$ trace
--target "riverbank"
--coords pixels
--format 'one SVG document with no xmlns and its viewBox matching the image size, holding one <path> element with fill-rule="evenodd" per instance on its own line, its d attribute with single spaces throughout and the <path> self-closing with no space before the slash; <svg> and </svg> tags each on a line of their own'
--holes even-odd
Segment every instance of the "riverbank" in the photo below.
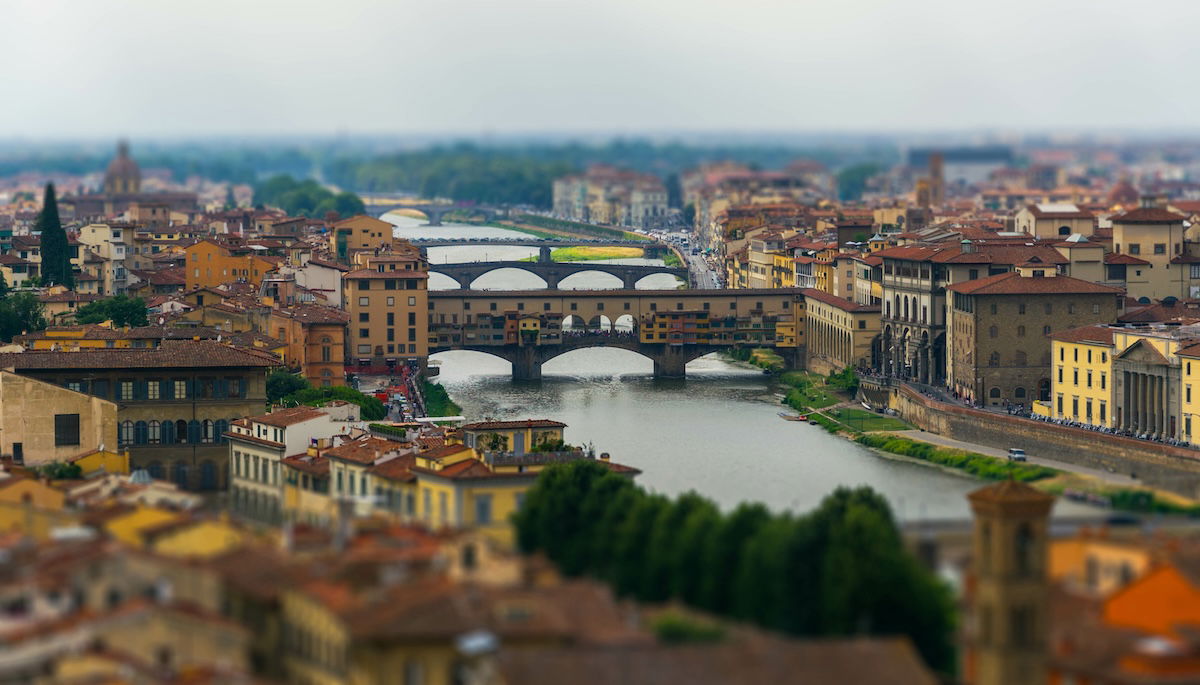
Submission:
<svg viewBox="0 0 1200 685">
<path fill-rule="evenodd" d="M 551 251 L 551 260 L 555 262 L 573 262 L 618 259 L 640 258 L 644 256 L 644 249 L 632 247 L 601 247 L 578 246 L 572 247 L 556 248 Z M 531 256 L 519 261 L 537 262 L 538 256 Z"/>
<path fill-rule="evenodd" d="M 433 383 L 427 380 L 422 380 L 422 393 L 425 403 L 426 415 L 430 417 L 453 416 L 461 416 L 462 408 L 450 398 L 448 391 L 441 384 Z"/>
</svg>

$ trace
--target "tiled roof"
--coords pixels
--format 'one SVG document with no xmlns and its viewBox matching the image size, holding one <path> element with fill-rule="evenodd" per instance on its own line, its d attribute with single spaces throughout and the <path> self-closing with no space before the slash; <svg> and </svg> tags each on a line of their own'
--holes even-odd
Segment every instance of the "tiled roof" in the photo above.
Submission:
<svg viewBox="0 0 1200 685">
<path fill-rule="evenodd" d="M 279 310 L 279 314 L 307 323 L 314 323 L 343 324 L 349 321 L 349 314 L 337 308 L 318 305 L 301 305 L 290 309 Z"/>
<path fill-rule="evenodd" d="M 404 482 L 410 482 L 416 479 L 410 468 L 415 466 L 416 456 L 412 454 L 405 454 L 387 460 L 382 463 L 374 465 L 368 468 L 368 472 L 375 476 L 389 480 Z"/>
<path fill-rule="evenodd" d="M 1159 207 L 1141 207 L 1110 218 L 1113 223 L 1119 223 L 1166 224 L 1183 222 L 1186 217 Z"/>
<path fill-rule="evenodd" d="M 877 312 L 881 311 L 880 305 L 862 305 L 817 289 L 805 288 L 803 292 L 807 298 L 810 298 L 837 308 L 847 312 L 856 313 L 862 313 Z"/>
<path fill-rule="evenodd" d="M 1146 265 L 1150 262 L 1134 256 L 1120 253 L 1110 253 L 1105 255 L 1104 260 L 1104 264 Z"/>
<path fill-rule="evenodd" d="M 311 457 L 306 454 L 300 454 L 286 457 L 281 461 L 287 466 L 312 475 L 319 476 L 327 476 L 329 472 L 329 460 L 322 456 Z"/>
<path fill-rule="evenodd" d="M 1121 294 L 1123 290 L 1079 279 L 1063 276 L 1037 278 L 1023 276 L 1015 271 L 1005 273 L 947 286 L 947 290 L 963 294 L 978 295 L 1051 294 Z"/>
<path fill-rule="evenodd" d="M 1061 331 L 1048 336 L 1053 340 L 1072 343 L 1093 343 L 1111 345 L 1113 341 L 1113 330 L 1110 326 L 1091 325 Z"/>
<path fill-rule="evenodd" d="M 318 409 L 306 406 L 283 408 L 270 413 L 248 418 L 250 421 L 276 427 L 285 428 L 291 425 L 326 416 L 326 414 Z"/>
<path fill-rule="evenodd" d="M 341 445 L 323 450 L 320 455 L 329 458 L 333 458 L 363 464 L 373 464 L 375 460 L 384 454 L 395 451 L 401 448 L 403 444 L 398 442 L 372 437 L 346 442 Z"/>
<path fill-rule="evenodd" d="M 227 368 L 248 367 L 273 367 L 281 364 L 278 358 L 271 354 L 208 341 L 164 341 L 159 347 L 151 348 L 110 349 L 95 350 L 87 349 L 73 352 L 53 351 L 27 351 L 19 353 L 0 353 L 0 368 L 13 368 L 19 370 L 176 368 L 223 367 Z"/>
</svg>

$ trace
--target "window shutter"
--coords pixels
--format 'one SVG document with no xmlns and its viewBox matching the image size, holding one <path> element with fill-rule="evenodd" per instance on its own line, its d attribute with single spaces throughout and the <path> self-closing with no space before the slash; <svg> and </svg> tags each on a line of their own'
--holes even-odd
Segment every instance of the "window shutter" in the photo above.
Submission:
<svg viewBox="0 0 1200 685">
<path fill-rule="evenodd" d="M 147 381 L 143 380 L 134 380 L 134 394 L 133 396 L 135 400 L 144 400 L 148 398 Z"/>
<path fill-rule="evenodd" d="M 215 379 L 214 388 L 214 397 L 221 399 L 226 398 L 228 393 L 227 388 L 228 384 L 226 379 L 222 378 Z"/>
<path fill-rule="evenodd" d="M 175 441 L 174 426 L 174 422 L 169 419 L 161 421 L 161 442 L 164 444 L 170 444 Z"/>
<path fill-rule="evenodd" d="M 160 383 L 160 399 L 164 400 L 173 398 L 173 388 L 170 380 L 162 380 Z"/>
<path fill-rule="evenodd" d="M 186 387 L 187 398 L 196 398 L 196 382 L 192 379 L 188 379 L 185 381 Z"/>
<path fill-rule="evenodd" d="M 187 424 L 188 436 L 188 443 L 200 443 L 202 435 L 201 425 L 199 421 L 193 419 Z"/>
<path fill-rule="evenodd" d="M 148 424 L 144 421 L 137 421 L 135 424 L 134 440 L 135 444 L 143 445 L 148 443 Z M 139 385 L 144 391 L 144 385 L 139 381 Z"/>
</svg>

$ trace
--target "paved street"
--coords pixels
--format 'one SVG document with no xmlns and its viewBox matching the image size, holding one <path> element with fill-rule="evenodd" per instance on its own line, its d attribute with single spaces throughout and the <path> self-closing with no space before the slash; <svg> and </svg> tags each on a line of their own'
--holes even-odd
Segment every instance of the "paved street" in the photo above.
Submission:
<svg viewBox="0 0 1200 685">
<path fill-rule="evenodd" d="M 1065 471 L 1098 478 L 1114 485 L 1129 486 L 1142 486 L 1141 482 L 1132 478 L 1126 473 L 1115 473 L 1100 469 L 1077 465 L 1034 454 L 1027 454 L 1028 463 L 1059 469 Z M 947 438 L 940 435 L 919 430 L 908 430 L 906 431 L 896 431 L 897 434 L 930 443 L 952 448 L 965 450 L 1000 458 L 1007 458 L 1007 450 L 994 448 Z M 1019 443 L 1012 447 L 1022 447 Z"/>
<path fill-rule="evenodd" d="M 720 283 L 717 273 L 711 269 L 709 265 L 702 255 L 687 255 L 689 269 L 691 273 L 692 280 L 696 287 L 702 289 L 712 289 L 720 287 Z"/>
</svg>

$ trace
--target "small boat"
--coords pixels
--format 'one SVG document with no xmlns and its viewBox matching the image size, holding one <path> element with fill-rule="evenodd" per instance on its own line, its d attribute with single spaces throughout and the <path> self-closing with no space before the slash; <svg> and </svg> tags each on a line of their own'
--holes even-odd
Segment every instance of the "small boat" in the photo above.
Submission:
<svg viewBox="0 0 1200 685">
<path fill-rule="evenodd" d="M 807 420 L 807 415 L 792 415 L 780 412 L 778 415 L 785 420 L 792 421 L 803 421 Z"/>
<path fill-rule="evenodd" d="M 809 425 L 819 425 L 817 421 L 813 420 L 810 420 L 808 421 Z"/>
</svg>

